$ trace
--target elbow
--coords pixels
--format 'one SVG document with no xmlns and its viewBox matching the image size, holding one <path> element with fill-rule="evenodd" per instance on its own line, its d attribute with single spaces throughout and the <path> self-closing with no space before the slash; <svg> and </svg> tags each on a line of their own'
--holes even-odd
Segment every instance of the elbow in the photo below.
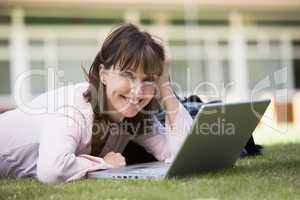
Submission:
<svg viewBox="0 0 300 200">
<path fill-rule="evenodd" d="M 169 163 L 169 162 L 174 160 L 175 156 L 172 152 L 168 151 L 170 152 L 165 152 L 157 156 L 156 157 L 157 160 L 160 161 L 164 162 Z"/>
<path fill-rule="evenodd" d="M 165 161 L 170 159 L 170 158 L 174 157 L 175 152 L 173 148 L 170 144 L 166 143 L 163 148 L 160 148 L 160 151 L 155 154 L 154 155 L 158 161 Z"/>
<path fill-rule="evenodd" d="M 162 148 L 160 148 L 160 152 L 156 155 L 157 160 L 167 162 L 172 162 L 175 158 L 179 151 L 182 144 L 182 142 L 175 141 L 175 142 L 172 140 L 170 140 L 166 142 Z"/>
<path fill-rule="evenodd" d="M 52 168 L 48 167 L 49 168 L 38 168 L 37 171 L 37 177 L 38 181 L 39 181 L 46 184 L 58 184 L 64 182 L 63 176 L 62 175 L 59 169 Z"/>
</svg>

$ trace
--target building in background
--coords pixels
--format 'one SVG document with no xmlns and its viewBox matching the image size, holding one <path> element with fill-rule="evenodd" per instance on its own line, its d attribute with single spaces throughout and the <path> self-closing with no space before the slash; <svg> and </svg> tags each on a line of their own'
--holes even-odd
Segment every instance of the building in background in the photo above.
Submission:
<svg viewBox="0 0 300 200">
<path fill-rule="evenodd" d="M 144 29 L 164 39 L 170 49 L 173 62 L 171 70 L 173 79 L 175 83 L 174 87 L 181 96 L 193 93 L 218 99 L 239 100 L 271 96 L 279 102 L 292 102 L 292 96 L 300 86 L 300 1 L 296 0 L 250 1 L 228 0 L 167 0 L 161 1 L 137 0 L 1 0 L 0 6 L 0 104 L 10 106 L 15 104 L 15 94 L 22 90 L 21 96 L 25 99 L 29 99 L 47 90 L 49 86 L 59 82 L 64 84 L 80 82 L 85 79 L 80 68 L 82 64 L 87 70 L 107 34 L 119 24 L 127 22 L 138 24 Z M 19 83 L 21 87 L 15 86 Z"/>
</svg>

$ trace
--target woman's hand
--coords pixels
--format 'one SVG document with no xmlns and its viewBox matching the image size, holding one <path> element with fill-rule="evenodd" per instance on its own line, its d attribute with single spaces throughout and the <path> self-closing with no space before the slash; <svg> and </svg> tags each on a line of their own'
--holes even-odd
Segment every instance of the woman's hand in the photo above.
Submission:
<svg viewBox="0 0 300 200">
<path fill-rule="evenodd" d="M 171 63 L 171 56 L 168 54 L 166 54 L 166 59 L 165 57 L 163 72 L 161 76 L 157 79 L 156 83 L 159 89 L 167 84 L 169 84 L 170 80 L 170 73 L 169 71 Z"/>
<path fill-rule="evenodd" d="M 166 57 L 164 63 L 164 67 L 163 74 L 157 79 L 156 83 L 160 93 L 161 104 L 162 104 L 166 112 L 167 121 L 171 127 L 172 127 L 175 120 L 180 103 L 176 96 L 175 95 L 171 87 L 170 79 L 170 75 L 169 71 L 171 63 L 171 58 L 170 53 L 166 52 Z"/>
<path fill-rule="evenodd" d="M 126 164 L 125 158 L 119 153 L 111 152 L 110 152 L 106 154 L 103 159 L 109 164 L 116 168 L 125 166 Z"/>
<path fill-rule="evenodd" d="M 157 89 L 159 90 L 161 98 L 161 100 L 167 96 L 165 95 L 169 95 L 168 91 L 167 93 L 164 91 L 172 89 L 171 88 L 170 77 L 170 73 L 171 57 L 169 52 L 168 54 L 166 50 L 166 53 L 164 63 L 163 71 L 162 75 L 158 77 L 156 81 Z"/>
</svg>

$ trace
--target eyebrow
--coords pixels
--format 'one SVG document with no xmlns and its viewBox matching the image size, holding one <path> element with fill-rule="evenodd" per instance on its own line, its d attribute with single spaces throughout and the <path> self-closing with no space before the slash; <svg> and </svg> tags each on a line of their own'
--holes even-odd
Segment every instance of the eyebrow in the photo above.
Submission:
<svg viewBox="0 0 300 200">
<path fill-rule="evenodd" d="M 146 75 L 143 79 L 143 81 L 154 81 L 155 77 L 152 75 Z"/>
<path fill-rule="evenodd" d="M 149 75 L 145 74 L 142 79 L 142 81 L 153 81 L 155 79 L 153 75 Z M 136 78 L 137 78 L 136 75 L 137 73 L 131 70 L 126 70 L 126 72 L 130 73 Z"/>
</svg>

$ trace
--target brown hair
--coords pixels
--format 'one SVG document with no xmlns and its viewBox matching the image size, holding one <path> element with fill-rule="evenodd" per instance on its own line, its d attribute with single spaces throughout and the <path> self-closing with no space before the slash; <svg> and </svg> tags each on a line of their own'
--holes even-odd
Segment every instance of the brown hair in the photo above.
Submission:
<svg viewBox="0 0 300 200">
<path fill-rule="evenodd" d="M 149 33 L 139 30 L 139 28 L 131 24 L 125 24 L 112 31 L 105 40 L 100 50 L 96 56 L 91 66 L 88 74 L 89 86 L 88 90 L 82 94 L 89 103 L 90 101 L 94 114 L 92 144 L 92 155 L 99 156 L 100 153 L 105 142 L 105 135 L 98 127 L 96 133 L 95 126 L 100 127 L 99 123 L 105 124 L 109 123 L 108 116 L 104 113 L 106 106 L 105 85 L 100 81 L 99 72 L 102 64 L 106 70 L 116 66 L 120 67 L 121 72 L 129 69 L 134 71 L 140 68 L 147 75 L 155 75 L 159 76 L 162 74 L 165 57 L 164 49 L 161 44 L 154 39 Z M 137 123 L 150 118 L 150 113 L 140 112 L 135 117 L 126 119 L 127 122 Z M 154 98 L 143 110 L 151 110 L 160 106 Z"/>
</svg>

